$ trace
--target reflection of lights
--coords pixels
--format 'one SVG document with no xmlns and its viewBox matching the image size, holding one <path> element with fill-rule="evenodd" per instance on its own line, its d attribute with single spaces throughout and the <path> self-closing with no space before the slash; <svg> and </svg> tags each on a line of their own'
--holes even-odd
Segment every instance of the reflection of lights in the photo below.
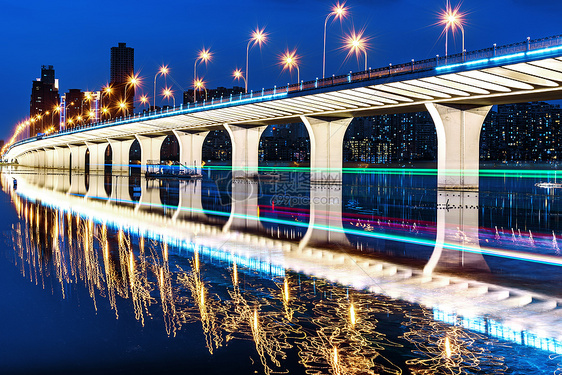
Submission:
<svg viewBox="0 0 562 375">
<path fill-rule="evenodd" d="M 445 340 L 445 354 L 447 358 L 451 358 L 452 353 L 451 348 L 449 337 L 446 337 Z"/>
<path fill-rule="evenodd" d="M 351 325 L 355 325 L 356 323 L 356 315 L 355 308 L 353 304 L 354 303 L 350 304 L 350 321 Z"/>
</svg>

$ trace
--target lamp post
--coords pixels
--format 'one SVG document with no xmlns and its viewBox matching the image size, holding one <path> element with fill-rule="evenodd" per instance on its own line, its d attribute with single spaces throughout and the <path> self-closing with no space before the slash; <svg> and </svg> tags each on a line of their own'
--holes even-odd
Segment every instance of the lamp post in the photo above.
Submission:
<svg viewBox="0 0 562 375">
<path fill-rule="evenodd" d="M 249 92 L 248 91 L 248 87 L 249 63 L 248 59 L 249 55 L 249 51 L 251 44 L 253 47 L 256 43 L 261 47 L 262 43 L 266 43 L 265 42 L 267 35 L 264 31 L 266 29 L 262 28 L 263 29 L 256 28 L 252 33 L 251 37 L 247 45 L 246 61 L 245 82 L 245 93 Z"/>
<path fill-rule="evenodd" d="M 128 78 L 128 82 L 125 85 L 125 92 L 124 101 L 127 102 L 129 101 L 128 98 L 127 94 L 129 86 L 133 85 L 133 90 L 139 83 L 140 85 L 140 80 L 137 73 Z M 134 102 L 134 98 L 135 94 L 133 91 L 133 97 L 131 101 L 133 104 Z"/>
<path fill-rule="evenodd" d="M 323 51 L 323 72 L 322 77 L 324 80 L 325 76 L 325 72 L 326 50 L 326 38 L 327 24 L 328 20 L 331 16 L 335 16 L 335 18 L 339 18 L 341 20 L 346 15 L 347 11 L 345 7 L 345 3 L 341 4 L 339 2 L 332 8 L 332 12 L 328 14 L 325 20 L 324 28 Z"/>
<path fill-rule="evenodd" d="M 243 72 L 239 69 L 236 69 L 233 73 L 233 77 L 234 75 L 235 79 L 243 79 L 243 80 L 245 83 L 245 87 L 247 87 L 246 80 L 246 79 L 242 73 Z"/>
<path fill-rule="evenodd" d="M 365 57 L 365 65 L 364 70 L 367 71 L 367 54 L 368 42 L 369 38 L 363 37 L 363 31 L 356 33 L 354 29 L 350 34 L 346 36 L 345 41 L 345 46 L 349 49 L 348 58 L 351 54 L 355 53 L 357 57 L 363 52 Z"/>
<path fill-rule="evenodd" d="M 465 47 L 465 35 L 464 28 L 462 24 L 464 20 L 463 19 L 463 14 L 459 12 L 460 5 L 453 9 L 448 1 L 446 8 L 441 14 L 441 23 L 445 25 L 445 55 L 448 56 L 448 32 L 449 28 L 454 32 L 456 27 L 460 28 L 462 36 L 462 51 L 463 59 L 464 61 Z"/>
<path fill-rule="evenodd" d="M 111 113 L 108 108 L 109 107 L 103 107 L 102 109 L 102 113 L 107 116 L 108 115 L 109 115 L 109 119 L 111 119 L 112 118 Z"/>
<path fill-rule="evenodd" d="M 146 95 L 142 95 L 139 100 L 143 107 L 146 103 L 147 104 L 149 105 L 149 101 L 147 96 Z"/>
<path fill-rule="evenodd" d="M 168 99 L 169 101 L 169 97 L 172 97 L 174 105 L 174 109 L 176 105 L 175 102 L 175 98 L 173 94 L 173 92 L 170 88 L 166 87 L 163 91 L 162 95 Z"/>
<path fill-rule="evenodd" d="M 113 90 L 111 86 L 109 84 L 104 87 L 100 95 L 100 105 L 103 109 L 104 105 L 103 104 L 103 98 L 105 94 L 108 98 L 111 95 Z"/>
<path fill-rule="evenodd" d="M 281 56 L 281 63 L 283 66 L 283 70 L 288 69 L 290 73 L 294 67 L 297 71 L 297 83 L 301 82 L 300 81 L 300 72 L 298 64 L 298 57 L 296 54 L 296 50 L 294 51 L 287 51 L 282 55 Z"/>
<path fill-rule="evenodd" d="M 129 112 L 128 107 L 125 101 L 120 101 L 118 104 L 118 106 L 119 110 L 123 112 L 126 115 L 128 115 Z"/>
<path fill-rule="evenodd" d="M 204 89 L 205 91 L 205 100 L 207 100 L 207 90 L 204 85 L 204 81 L 201 80 L 201 79 L 197 79 L 195 83 L 195 87 L 198 89 Z"/>
<path fill-rule="evenodd" d="M 167 73 L 168 75 L 169 70 L 167 65 L 162 65 L 159 70 L 155 75 L 154 80 L 154 84 L 153 88 L 154 96 L 153 108 L 155 111 L 156 105 L 155 103 L 156 99 L 156 83 L 158 75 L 163 75 L 164 77 Z"/>
<path fill-rule="evenodd" d="M 203 48 L 199 53 L 198 57 L 195 59 L 194 68 L 194 89 L 193 102 L 196 102 L 196 91 L 197 89 L 195 83 L 196 83 L 198 79 L 196 71 L 198 63 L 203 62 L 207 63 L 205 62 L 209 61 L 212 55 L 209 49 L 207 49 Z"/>
</svg>

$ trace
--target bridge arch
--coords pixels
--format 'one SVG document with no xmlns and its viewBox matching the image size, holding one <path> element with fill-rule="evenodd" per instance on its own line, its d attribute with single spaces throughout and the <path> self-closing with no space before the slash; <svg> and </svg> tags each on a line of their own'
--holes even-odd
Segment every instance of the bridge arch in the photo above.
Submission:
<svg viewBox="0 0 562 375">
<path fill-rule="evenodd" d="M 105 150 L 104 155 L 104 170 L 105 174 L 110 174 L 112 173 L 113 161 L 113 150 L 111 146 L 111 144 L 108 144 Z"/>
<path fill-rule="evenodd" d="M 128 159 L 131 170 L 140 168 L 141 160 L 141 147 L 140 142 L 136 138 L 132 143 L 129 149 L 128 154 Z"/>
<path fill-rule="evenodd" d="M 178 139 L 175 134 L 171 134 L 165 137 L 160 148 L 160 162 L 180 162 L 180 145 Z"/>
</svg>

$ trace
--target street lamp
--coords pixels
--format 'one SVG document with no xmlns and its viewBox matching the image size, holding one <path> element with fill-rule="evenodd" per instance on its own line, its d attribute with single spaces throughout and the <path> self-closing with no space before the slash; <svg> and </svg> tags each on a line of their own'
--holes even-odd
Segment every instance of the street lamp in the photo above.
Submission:
<svg viewBox="0 0 562 375">
<path fill-rule="evenodd" d="M 212 56 L 209 49 L 207 49 L 203 48 L 199 53 L 198 57 L 195 59 L 194 68 L 194 82 L 197 82 L 198 78 L 197 75 L 196 70 L 198 63 L 203 62 L 207 63 L 211 58 Z M 196 91 L 197 89 L 194 84 L 194 91 L 193 102 L 196 102 Z"/>
<path fill-rule="evenodd" d="M 281 59 L 281 63 L 283 66 L 283 70 L 288 69 L 290 73 L 291 72 L 294 66 L 296 68 L 297 72 L 297 83 L 301 82 L 300 81 L 300 72 L 298 64 L 298 57 L 296 54 L 296 50 L 294 51 L 288 51 L 288 50 L 279 58 Z"/>
<path fill-rule="evenodd" d="M 194 86 L 198 89 L 204 89 L 205 91 L 205 100 L 207 100 L 207 90 L 204 85 L 204 81 L 203 81 L 200 79 L 199 79 L 195 81 L 195 85 Z"/>
<path fill-rule="evenodd" d="M 109 119 L 113 118 L 112 117 L 110 112 L 108 108 L 109 107 L 103 107 L 102 109 L 102 113 L 107 116 L 108 115 L 109 115 Z"/>
<path fill-rule="evenodd" d="M 367 71 L 367 51 L 369 38 L 363 37 L 363 30 L 357 33 L 353 29 L 350 34 L 346 35 L 345 39 L 345 47 L 349 49 L 347 57 L 354 53 L 358 59 L 362 51 L 365 57 L 365 66 L 364 70 Z"/>
<path fill-rule="evenodd" d="M 53 109 L 51 116 L 51 124 L 53 124 L 54 118 L 54 114 L 56 113 L 60 113 L 61 110 L 61 106 L 60 105 L 56 105 Z M 59 122 L 59 128 L 60 126 L 60 120 Z"/>
<path fill-rule="evenodd" d="M 465 38 L 464 29 L 462 24 L 464 20 L 463 17 L 465 15 L 459 12 L 460 6 L 459 4 L 455 9 L 451 8 L 449 1 L 447 2 L 447 6 L 445 10 L 441 14 L 441 23 L 445 25 L 445 55 L 448 56 L 448 31 L 450 27 L 454 36 L 454 33 L 457 26 L 461 29 L 462 39 L 462 53 L 464 58 L 465 48 Z"/>
<path fill-rule="evenodd" d="M 128 99 L 127 94 L 129 86 L 133 85 L 133 91 L 135 87 L 140 84 L 140 80 L 138 74 L 134 74 L 128 78 L 128 82 L 125 85 L 125 94 L 124 101 L 128 103 Z M 133 92 L 132 104 L 133 102 L 134 104 L 134 99 L 135 93 Z"/>
<path fill-rule="evenodd" d="M 345 7 L 345 1 L 342 5 L 338 2 L 332 9 L 332 12 L 328 14 L 325 20 L 324 31 L 323 54 L 323 73 L 322 78 L 325 78 L 325 63 L 326 57 L 325 59 L 326 53 L 326 35 L 327 25 L 328 19 L 332 16 L 333 16 L 337 19 L 342 19 L 346 16 L 347 10 Z"/>
<path fill-rule="evenodd" d="M 128 107 L 125 101 L 120 101 L 118 104 L 118 109 L 126 115 L 128 115 L 129 111 L 128 112 Z"/>
<path fill-rule="evenodd" d="M 113 90 L 111 86 L 109 84 L 103 87 L 102 86 L 102 91 L 100 95 L 100 106 L 103 107 L 103 98 L 105 94 L 108 98 L 111 95 Z"/>
<path fill-rule="evenodd" d="M 248 89 L 248 85 L 249 65 L 248 60 L 250 45 L 255 46 L 253 45 L 257 44 L 261 47 L 262 43 L 265 43 L 265 41 L 267 37 L 267 33 L 264 32 L 265 28 L 260 29 L 256 28 L 252 33 L 251 37 L 247 45 L 246 63 L 245 80 L 245 93 L 247 93 Z"/>
<path fill-rule="evenodd" d="M 156 99 L 156 82 L 158 75 L 162 75 L 164 76 L 169 73 L 169 69 L 167 65 L 164 65 L 160 67 L 159 71 L 155 74 L 154 81 L 153 92 L 154 90 L 154 100 L 153 107 L 155 111 L 156 105 L 155 103 Z"/>
<path fill-rule="evenodd" d="M 164 90 L 163 88 L 162 95 L 165 97 L 169 100 L 169 97 L 172 97 L 174 105 L 174 109 L 176 105 L 175 102 L 175 98 L 173 94 L 173 92 L 170 88 L 166 87 Z"/>
<path fill-rule="evenodd" d="M 237 69 L 233 72 L 233 76 L 238 80 L 242 78 L 245 83 L 246 88 L 247 87 L 246 83 L 246 79 L 242 73 L 243 72 L 239 69 Z"/>
<path fill-rule="evenodd" d="M 139 100 L 140 100 L 140 103 L 144 106 L 146 104 L 150 105 L 149 104 L 149 101 L 147 96 L 146 95 L 142 95 Z"/>
</svg>

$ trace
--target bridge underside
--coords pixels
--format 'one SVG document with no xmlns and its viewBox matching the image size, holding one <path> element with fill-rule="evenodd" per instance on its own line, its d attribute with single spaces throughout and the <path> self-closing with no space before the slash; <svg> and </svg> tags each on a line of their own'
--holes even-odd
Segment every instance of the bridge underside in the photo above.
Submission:
<svg viewBox="0 0 562 375">
<path fill-rule="evenodd" d="M 17 144 L 10 149 L 4 159 L 40 167 L 83 168 L 86 158 L 80 154 L 89 145 L 111 145 L 113 150 L 119 142 L 129 143 L 136 139 L 140 142 L 143 154 L 141 164 L 157 159 L 157 147 L 167 135 L 175 134 L 181 145 L 182 161 L 195 167 L 200 166 L 202 141 L 209 130 L 227 128 L 233 144 L 233 173 L 238 176 L 254 175 L 257 171 L 259 138 L 265 125 L 304 122 L 311 141 L 311 163 L 313 180 L 338 181 L 341 177 L 343 133 L 353 117 L 429 110 L 438 132 L 438 150 L 439 188 L 473 189 L 478 187 L 478 153 L 480 129 L 491 105 L 528 101 L 562 99 L 562 57 L 553 57 L 509 64 L 489 64 L 484 68 L 439 69 L 382 77 L 361 79 L 339 85 L 289 93 L 275 92 L 236 103 L 225 100 L 208 106 L 173 111 L 151 116 L 138 115 L 119 122 L 94 126 L 74 131 L 63 132 L 38 140 Z M 127 152 L 114 152 L 113 164 L 128 166 Z M 89 149 L 91 166 L 99 165 L 100 151 Z M 61 153 L 68 154 L 68 148 L 72 157 L 60 157 Z M 89 147 L 100 150 L 104 146 Z"/>
</svg>

